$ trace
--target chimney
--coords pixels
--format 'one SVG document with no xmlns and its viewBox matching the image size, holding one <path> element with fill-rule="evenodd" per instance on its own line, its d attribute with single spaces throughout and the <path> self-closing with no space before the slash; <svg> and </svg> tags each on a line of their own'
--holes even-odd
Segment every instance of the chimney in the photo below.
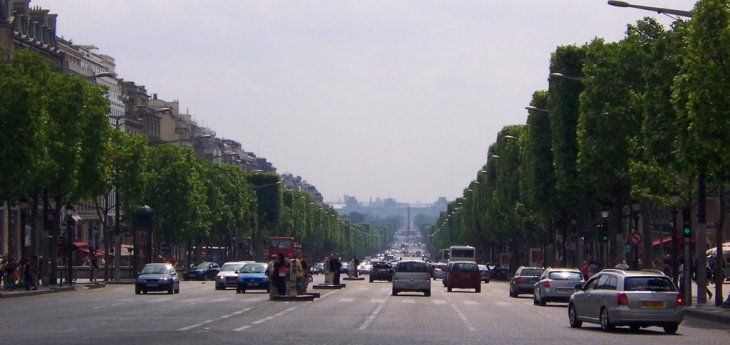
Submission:
<svg viewBox="0 0 730 345">
<path fill-rule="evenodd" d="M 157 100 L 157 94 L 155 93 L 153 93 L 153 100 Z"/>
</svg>

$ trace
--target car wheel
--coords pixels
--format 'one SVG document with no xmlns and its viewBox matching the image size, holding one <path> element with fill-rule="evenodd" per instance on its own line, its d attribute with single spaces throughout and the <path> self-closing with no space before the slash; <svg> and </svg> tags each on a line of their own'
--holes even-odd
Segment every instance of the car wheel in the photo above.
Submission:
<svg viewBox="0 0 730 345">
<path fill-rule="evenodd" d="M 663 326 L 663 330 L 668 334 L 674 334 L 677 332 L 679 325 L 680 324 L 673 324 L 669 325 Z"/>
<path fill-rule="evenodd" d="M 397 296 L 398 292 L 396 289 L 392 289 L 392 296 Z"/>
<path fill-rule="evenodd" d="M 175 294 L 179 294 L 180 292 L 179 284 L 178 286 L 174 291 Z"/>
<path fill-rule="evenodd" d="M 540 295 L 539 302 L 539 306 L 546 306 L 547 302 L 541 294 Z"/>
<path fill-rule="evenodd" d="M 173 286 L 171 284 L 170 287 L 169 287 L 167 292 L 169 293 L 167 294 L 173 294 L 174 292 Z"/>
<path fill-rule="evenodd" d="M 146 290 L 142 290 L 143 295 L 144 294 L 147 294 L 149 292 Z"/>
<path fill-rule="evenodd" d="M 452 287 L 449 285 L 451 284 L 447 285 L 447 290 L 448 292 L 452 292 Z"/>
<path fill-rule="evenodd" d="M 629 327 L 632 332 L 636 332 L 640 330 L 641 327 L 638 325 L 629 325 Z"/>
<path fill-rule="evenodd" d="M 539 300 L 538 302 L 537 296 L 533 296 L 533 305 L 539 305 Z"/>
<path fill-rule="evenodd" d="M 580 328 L 582 325 L 582 321 L 577 320 L 577 315 L 575 307 L 573 304 L 570 304 L 568 310 L 570 327 L 575 328 Z"/>
<path fill-rule="evenodd" d="M 481 293 L 481 286 L 477 286 L 475 289 L 475 293 Z"/>
<path fill-rule="evenodd" d="M 373 281 L 373 277 L 370 277 L 369 280 L 370 283 L 373 283 L 374 279 Z"/>
<path fill-rule="evenodd" d="M 245 294 L 246 292 L 245 288 L 244 290 L 243 288 L 241 291 L 242 294 Z"/>
<path fill-rule="evenodd" d="M 615 326 L 611 324 L 608 313 L 606 308 L 605 307 L 601 309 L 600 316 L 600 325 L 602 330 L 609 332 L 609 331 L 613 331 L 615 328 Z"/>
<path fill-rule="evenodd" d="M 429 290 L 424 290 L 424 296 L 426 297 L 430 297 L 431 295 L 431 291 Z"/>
<path fill-rule="evenodd" d="M 141 290 L 138 288 L 135 289 L 135 294 L 139 295 L 140 293 L 141 295 Z"/>
</svg>

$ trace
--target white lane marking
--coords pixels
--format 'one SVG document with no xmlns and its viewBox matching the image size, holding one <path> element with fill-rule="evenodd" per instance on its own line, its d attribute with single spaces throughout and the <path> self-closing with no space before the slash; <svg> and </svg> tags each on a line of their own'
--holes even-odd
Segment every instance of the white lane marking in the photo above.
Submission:
<svg viewBox="0 0 730 345">
<path fill-rule="evenodd" d="M 316 302 L 325 298 L 328 296 L 338 292 L 342 290 L 334 290 L 332 291 L 327 293 L 321 296 L 320 297 L 319 299 L 315 299 L 314 302 Z"/>
<path fill-rule="evenodd" d="M 187 298 L 189 299 L 184 299 L 177 302 L 181 303 L 185 303 L 194 302 L 202 300 L 202 298 Z"/>
<path fill-rule="evenodd" d="M 216 319 L 210 320 L 206 320 L 200 323 L 199 323 L 178 329 L 176 330 L 181 331 L 186 331 L 195 328 L 200 327 L 206 324 L 225 319 L 232 317 L 232 316 L 241 314 L 244 312 L 251 310 L 253 308 L 247 308 L 230 314 L 224 315 Z"/>
<path fill-rule="evenodd" d="M 369 290 L 369 288 L 367 287 L 362 287 L 358 288 L 358 290 Z"/>
<path fill-rule="evenodd" d="M 545 314 L 544 312 L 540 311 L 537 312 L 542 315 L 543 315 L 552 319 L 558 322 L 562 322 L 562 320 L 555 317 L 551 315 Z"/>
<path fill-rule="evenodd" d="M 407 304 L 415 304 L 415 300 L 411 299 L 404 299 L 403 298 L 402 303 Z"/>
<path fill-rule="evenodd" d="M 375 318 L 385 305 L 384 302 L 383 304 L 379 304 L 378 306 L 364 322 L 359 329 L 360 330 L 365 330 L 369 325 Z"/>
<path fill-rule="evenodd" d="M 509 306 L 512 304 L 508 302 L 503 302 L 497 301 L 495 302 L 494 303 L 500 306 Z"/>
<path fill-rule="evenodd" d="M 149 303 L 157 303 L 166 302 L 172 299 L 168 297 L 169 298 L 154 299 L 150 299 L 145 302 Z"/>
<path fill-rule="evenodd" d="M 268 317 L 255 321 L 251 323 L 252 325 L 255 324 L 259 324 L 269 320 L 274 319 L 274 317 L 272 316 L 268 316 Z"/>
<path fill-rule="evenodd" d="M 433 300 L 434 304 L 440 304 L 438 305 L 445 304 L 449 303 L 445 300 Z"/>
<path fill-rule="evenodd" d="M 464 304 L 469 305 L 477 305 L 480 304 L 476 301 L 464 301 Z"/>
<path fill-rule="evenodd" d="M 451 305 L 453 308 L 457 313 L 470 331 L 474 332 L 477 330 L 471 324 L 465 316 L 456 305 L 452 303 Z"/>
<path fill-rule="evenodd" d="M 243 326 L 235 329 L 232 331 L 242 331 L 251 327 L 250 325 L 245 325 L 247 326 Z"/>
<path fill-rule="evenodd" d="M 343 298 L 339 300 L 339 302 L 348 303 L 353 302 L 354 300 L 354 298 Z"/>
<path fill-rule="evenodd" d="M 385 303 L 385 299 L 371 299 L 371 303 Z"/>
<path fill-rule="evenodd" d="M 216 299 L 209 302 L 224 302 L 229 300 L 231 298 L 218 298 L 220 299 Z"/>
</svg>

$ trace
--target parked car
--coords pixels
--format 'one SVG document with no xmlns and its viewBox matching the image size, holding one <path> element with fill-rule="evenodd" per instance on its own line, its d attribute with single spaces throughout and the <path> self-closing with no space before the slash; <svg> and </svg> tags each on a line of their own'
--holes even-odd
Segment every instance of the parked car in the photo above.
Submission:
<svg viewBox="0 0 730 345">
<path fill-rule="evenodd" d="M 575 285 L 585 283 L 584 278 L 580 270 L 573 268 L 546 268 L 539 278 L 539 281 L 534 284 L 533 303 L 536 305 L 545 306 L 547 302 L 568 302 L 571 296 L 575 291 Z"/>
<path fill-rule="evenodd" d="M 191 267 L 186 273 L 184 277 L 187 280 L 214 280 L 216 276 L 220 270 L 220 266 L 214 262 L 202 262 Z"/>
<path fill-rule="evenodd" d="M 629 326 L 631 330 L 635 331 L 643 327 L 658 326 L 663 328 L 666 333 L 671 334 L 676 333 L 684 315 L 683 297 L 669 277 L 660 273 L 641 271 L 626 271 L 615 269 L 604 269 L 592 277 L 583 285 L 575 284 L 576 291 L 569 300 L 568 313 L 570 326 L 574 328 L 580 328 L 583 322 L 598 323 L 604 331 L 611 331 L 617 326 Z"/>
<path fill-rule="evenodd" d="M 393 274 L 392 287 L 392 295 L 395 296 L 401 292 L 410 291 L 423 292 L 426 297 L 431 296 L 431 279 L 427 265 L 424 261 L 408 260 L 400 260 L 396 266 Z"/>
<path fill-rule="evenodd" d="M 270 292 L 270 281 L 268 275 L 268 263 L 246 263 L 239 269 L 236 284 L 236 293 L 244 293 L 248 290 L 266 290 L 266 292 Z"/>
<path fill-rule="evenodd" d="M 180 292 L 180 282 L 174 267 L 170 264 L 166 263 L 151 263 L 145 265 L 135 281 L 135 293 L 138 294 L 142 293 L 146 294 L 150 291 L 166 291 L 171 294 Z"/>
<path fill-rule="evenodd" d="M 220 270 L 215 278 L 215 290 L 224 290 L 228 287 L 236 288 L 236 281 L 238 276 L 238 272 L 244 264 L 254 261 L 243 261 L 241 262 L 232 262 L 224 263 Z"/>
<path fill-rule="evenodd" d="M 453 288 L 468 288 L 466 289 L 474 288 L 476 293 L 481 293 L 481 277 L 478 266 L 476 262 L 464 261 L 454 261 L 449 264 L 449 267 L 446 272 L 447 287 L 447 291 L 451 292 Z"/>
<path fill-rule="evenodd" d="M 369 273 L 369 282 L 374 282 L 372 281 L 379 280 L 392 281 L 393 275 L 393 269 L 390 263 L 384 261 L 380 261 L 373 264 L 370 272 Z"/>
<path fill-rule="evenodd" d="M 530 267 L 520 266 L 510 281 L 510 286 L 509 293 L 510 297 L 517 297 L 521 294 L 527 293 L 532 294 L 534 291 L 534 283 L 538 281 L 538 278 L 542 273 L 544 269 L 541 267 Z"/>
<path fill-rule="evenodd" d="M 478 265 L 481 278 L 481 281 L 488 283 L 490 282 L 491 276 L 490 272 L 487 266 L 485 265 Z"/>
</svg>

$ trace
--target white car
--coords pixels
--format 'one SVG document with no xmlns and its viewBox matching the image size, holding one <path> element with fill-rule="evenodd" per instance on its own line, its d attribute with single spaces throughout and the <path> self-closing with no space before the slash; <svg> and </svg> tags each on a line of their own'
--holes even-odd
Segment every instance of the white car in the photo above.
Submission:
<svg viewBox="0 0 730 345">
<path fill-rule="evenodd" d="M 242 261 L 238 262 L 228 262 L 224 263 L 219 272 L 215 278 L 215 290 L 224 290 L 228 287 L 236 288 L 237 282 L 238 272 L 244 264 L 253 262 L 255 261 Z"/>
<path fill-rule="evenodd" d="M 402 260 L 393 266 L 394 270 L 392 282 L 392 295 L 395 296 L 399 293 L 408 291 L 423 292 L 426 297 L 431 296 L 431 276 L 426 262 L 418 260 Z"/>
</svg>

